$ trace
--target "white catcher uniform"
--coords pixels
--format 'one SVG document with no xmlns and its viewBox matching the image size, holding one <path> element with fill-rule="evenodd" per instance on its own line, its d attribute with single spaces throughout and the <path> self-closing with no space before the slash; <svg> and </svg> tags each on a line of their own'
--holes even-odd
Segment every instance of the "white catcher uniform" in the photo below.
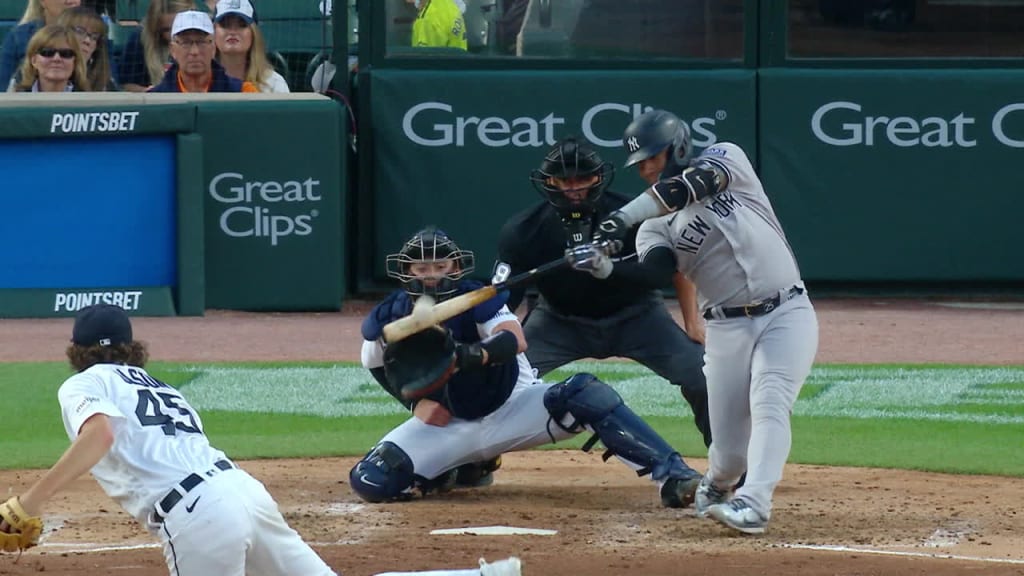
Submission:
<svg viewBox="0 0 1024 576">
<path fill-rule="evenodd" d="M 457 466 L 487 460 L 508 452 L 528 449 L 545 444 L 564 440 L 575 435 L 549 423 L 550 414 L 544 409 L 543 396 L 551 385 L 539 380 L 524 353 L 520 353 L 515 357 L 519 368 L 516 382 L 509 398 L 497 409 L 479 419 L 469 420 L 454 418 L 444 427 L 429 425 L 415 417 L 411 417 L 386 435 L 380 442 L 391 442 L 401 447 L 414 462 L 416 474 L 430 480 Z M 372 369 L 384 366 L 384 346 L 380 339 L 372 341 L 364 340 L 361 357 L 364 368 Z M 518 321 L 517 317 L 503 304 L 497 314 L 476 326 L 480 338 L 489 337 L 497 326 L 509 320 Z"/>
<path fill-rule="evenodd" d="M 162 542 L 165 556 L 171 576 L 336 575 L 289 525 L 262 483 L 234 465 L 223 453 L 209 445 L 199 416 L 177 390 L 153 378 L 143 368 L 111 364 L 98 364 L 65 380 L 58 393 L 65 429 L 73 442 L 85 421 L 97 413 L 109 416 L 115 437 L 112 447 L 91 472 L 105 492 Z"/>
<path fill-rule="evenodd" d="M 817 350 L 818 330 L 816 315 L 804 288 L 794 255 L 758 177 L 741 147 L 722 141 L 704 151 L 693 163 L 706 161 L 728 174 L 729 187 L 677 212 L 643 222 L 637 234 L 637 251 L 641 259 L 652 249 L 662 245 L 675 251 L 678 270 L 696 283 L 699 304 L 707 321 L 705 361 L 712 443 L 709 449 L 709 480 L 718 487 L 733 486 L 746 469 L 746 483 L 735 492 L 767 521 L 771 513 L 773 491 L 780 480 L 791 446 L 790 412 L 811 367 Z M 753 314 L 730 317 L 741 307 L 759 303 L 760 307 L 747 309 Z"/>
</svg>

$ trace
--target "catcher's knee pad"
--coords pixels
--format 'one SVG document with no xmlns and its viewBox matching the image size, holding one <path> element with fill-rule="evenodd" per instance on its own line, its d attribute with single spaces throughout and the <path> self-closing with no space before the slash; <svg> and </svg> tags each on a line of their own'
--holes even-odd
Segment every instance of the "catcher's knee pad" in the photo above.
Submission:
<svg viewBox="0 0 1024 576">
<path fill-rule="evenodd" d="M 592 425 L 602 420 L 607 415 L 623 404 L 622 398 L 616 391 L 593 375 L 586 373 L 578 373 L 550 387 L 545 394 L 543 403 L 557 425 L 570 432 L 579 433 L 585 425 Z"/>
<path fill-rule="evenodd" d="M 402 498 L 415 482 L 414 465 L 408 455 L 398 446 L 390 442 L 383 442 L 376 446 L 359 462 L 351 470 L 349 476 L 351 487 L 355 493 L 368 502 L 382 502 Z"/>
<path fill-rule="evenodd" d="M 584 444 L 584 450 L 589 450 L 598 439 L 607 447 L 605 458 L 615 455 L 635 465 L 640 474 L 653 473 L 654 479 L 661 480 L 689 469 L 671 446 L 641 418 L 626 405 L 621 397 L 615 390 L 592 375 L 581 373 L 551 387 L 545 394 L 544 405 L 558 425 L 571 432 L 579 432 L 586 426 L 597 436 Z"/>
</svg>

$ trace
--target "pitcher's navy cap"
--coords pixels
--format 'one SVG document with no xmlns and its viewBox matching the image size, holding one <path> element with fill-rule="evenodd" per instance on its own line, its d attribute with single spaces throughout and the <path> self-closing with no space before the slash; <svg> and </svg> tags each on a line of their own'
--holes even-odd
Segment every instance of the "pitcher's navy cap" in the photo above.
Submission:
<svg viewBox="0 0 1024 576">
<path fill-rule="evenodd" d="M 97 304 L 80 309 L 76 315 L 73 329 L 72 342 L 77 345 L 88 346 L 96 345 L 107 346 L 130 343 L 133 339 L 132 329 L 130 320 L 124 309 L 118 306 L 109 304 Z"/>
</svg>

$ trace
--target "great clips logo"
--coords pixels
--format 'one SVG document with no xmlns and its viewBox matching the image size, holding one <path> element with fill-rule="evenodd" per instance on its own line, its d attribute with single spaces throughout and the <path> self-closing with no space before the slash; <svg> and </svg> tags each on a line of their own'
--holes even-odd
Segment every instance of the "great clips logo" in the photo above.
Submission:
<svg viewBox="0 0 1024 576">
<path fill-rule="evenodd" d="M 256 238 L 268 240 L 271 246 L 276 246 L 286 238 L 309 236 L 314 231 L 314 221 L 320 215 L 318 205 L 322 198 L 319 181 L 311 177 L 303 180 L 271 181 L 251 180 L 241 173 L 225 172 L 215 176 L 209 183 L 208 189 L 210 196 L 224 207 L 219 217 L 219 227 L 225 235 L 235 238 Z"/>
<path fill-rule="evenodd" d="M 415 144 L 428 147 L 460 147 L 478 145 L 494 148 L 513 147 L 540 147 L 554 145 L 561 133 L 577 133 L 596 146 L 614 148 L 623 147 L 622 132 L 632 120 L 652 108 L 639 103 L 629 104 L 606 102 L 593 105 L 585 110 L 579 120 L 572 123 L 565 117 L 552 112 L 540 117 L 524 116 L 476 115 L 458 111 L 450 104 L 433 101 L 416 104 L 406 111 L 402 119 L 402 130 L 406 137 Z M 693 146 L 706 147 L 717 142 L 716 127 L 728 118 L 726 110 L 717 110 L 713 116 L 692 118 L 688 122 L 691 129 Z M 598 126 L 616 126 L 614 130 L 598 130 Z"/>
<path fill-rule="evenodd" d="M 898 147 L 957 147 L 968 148 L 977 146 L 980 139 L 990 136 L 1001 145 L 1013 148 L 1024 148 L 1024 102 L 1012 103 L 1001 107 L 990 117 L 980 118 L 961 111 L 952 112 L 947 116 L 930 116 L 890 115 L 878 110 L 866 110 L 861 104 L 847 101 L 836 101 L 821 105 L 811 117 L 811 129 L 817 139 L 826 144 L 837 146 L 873 146 L 887 144 Z"/>
</svg>

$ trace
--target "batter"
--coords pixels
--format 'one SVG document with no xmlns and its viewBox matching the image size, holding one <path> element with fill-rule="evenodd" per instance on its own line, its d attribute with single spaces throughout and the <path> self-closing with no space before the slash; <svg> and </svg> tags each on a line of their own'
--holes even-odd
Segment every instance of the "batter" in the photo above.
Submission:
<svg viewBox="0 0 1024 576">
<path fill-rule="evenodd" d="M 696 493 L 696 512 L 744 533 L 764 533 L 771 515 L 773 493 L 781 478 L 791 445 L 790 416 L 794 402 L 812 366 L 818 344 L 818 323 L 793 253 L 761 183 L 744 151 L 734 143 L 718 142 L 684 164 L 683 170 L 662 166 L 666 176 L 599 225 L 598 239 L 622 239 L 633 225 L 643 221 L 636 238 L 637 252 L 645 265 L 664 265 L 666 253 L 673 253 L 674 266 L 696 284 L 699 305 L 707 322 L 704 369 L 707 379 L 710 424 L 713 440 L 709 450 L 709 468 Z M 637 133 L 637 126 L 668 112 L 655 110 L 638 117 L 625 133 Z M 678 149 L 668 156 L 682 162 L 689 156 L 689 149 Z M 733 490 L 745 469 L 747 473 L 745 485 Z M 688 146 L 689 139 L 680 139 L 674 146 Z"/>
</svg>

